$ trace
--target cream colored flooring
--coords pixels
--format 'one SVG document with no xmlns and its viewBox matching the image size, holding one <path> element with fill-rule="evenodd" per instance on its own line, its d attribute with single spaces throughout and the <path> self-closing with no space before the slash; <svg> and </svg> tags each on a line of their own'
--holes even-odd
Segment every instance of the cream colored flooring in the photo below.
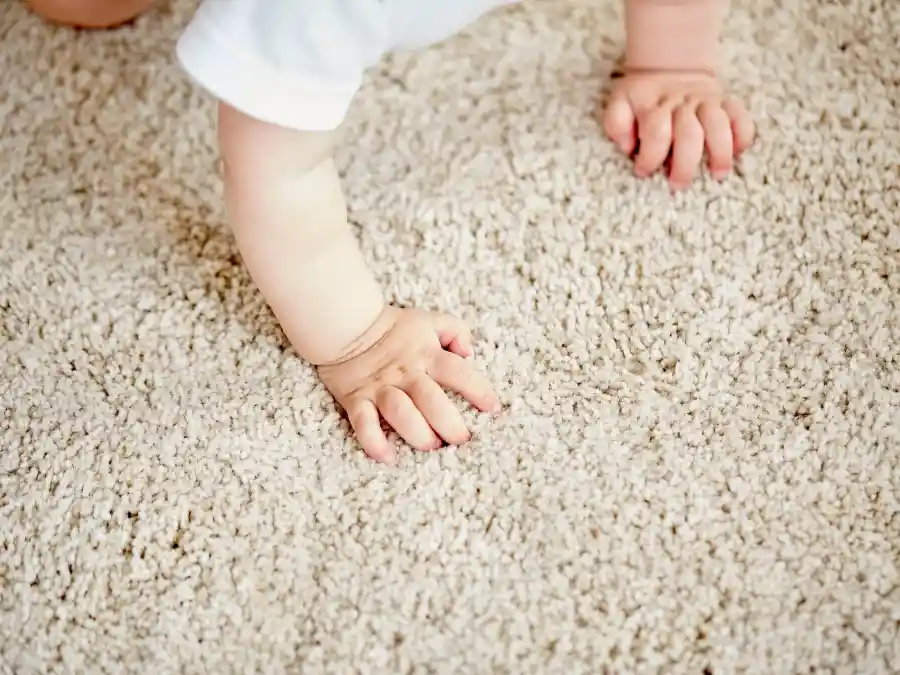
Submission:
<svg viewBox="0 0 900 675">
<path fill-rule="evenodd" d="M 211 101 L 186 81 L 172 57 L 173 42 L 193 7 L 180 0 L 113 34 L 76 33 L 43 25 L 6 0 L 0 21 L 0 673 L 455 673 L 887 673 L 900 671 L 900 346 L 900 85 L 900 5 L 892 0 L 763 3 L 741 0 L 731 11 L 727 32 L 728 76 L 760 121 L 760 138 L 734 178 L 719 186 L 703 178 L 691 192 L 671 199 L 662 180 L 638 182 L 590 117 L 594 101 L 623 42 L 616 1 L 546 0 L 489 16 L 456 39 L 421 54 L 398 56 L 371 74 L 352 114 L 340 161 L 364 249 L 394 300 L 454 312 L 471 320 L 480 338 L 479 361 L 509 405 L 495 421 L 474 417 L 478 437 L 463 450 L 405 457 L 394 471 L 365 461 L 314 373 L 292 355 L 239 262 L 220 204 Z"/>
</svg>

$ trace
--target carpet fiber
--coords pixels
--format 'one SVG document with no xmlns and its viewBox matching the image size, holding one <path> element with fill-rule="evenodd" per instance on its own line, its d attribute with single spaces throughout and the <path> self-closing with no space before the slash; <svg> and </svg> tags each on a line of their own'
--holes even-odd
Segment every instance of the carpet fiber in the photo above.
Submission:
<svg viewBox="0 0 900 675">
<path fill-rule="evenodd" d="M 900 87 L 897 76 L 900 5 L 892 0 L 735 3 L 727 24 L 727 75 L 759 121 L 760 137 L 735 177 L 720 185 L 704 177 L 687 193 L 672 198 L 661 178 L 639 182 L 591 117 L 623 42 L 620 2 L 539 1 L 490 15 L 459 36 L 424 53 L 394 55 L 370 74 L 353 110 L 339 158 L 361 244 L 394 301 L 453 312 L 471 321 L 479 339 L 478 362 L 501 392 L 507 408 L 492 420 L 467 412 L 477 437 L 465 448 L 403 456 L 393 470 L 366 461 L 313 371 L 293 355 L 243 268 L 223 216 L 211 100 L 185 80 L 171 53 L 193 5 L 167 2 L 121 31 L 94 33 L 48 27 L 9 0 L 0 9 L 0 377 L 0 673 L 511 673 L 900 673 Z"/>
</svg>

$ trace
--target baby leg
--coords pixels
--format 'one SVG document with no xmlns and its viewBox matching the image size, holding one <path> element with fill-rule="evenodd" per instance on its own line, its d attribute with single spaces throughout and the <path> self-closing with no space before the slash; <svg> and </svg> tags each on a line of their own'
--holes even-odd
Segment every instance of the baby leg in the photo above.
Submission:
<svg viewBox="0 0 900 675">
<path fill-rule="evenodd" d="M 47 21 L 82 28 L 111 28 L 122 24 L 134 18 L 151 5 L 154 0 L 25 0 L 28 7 L 38 15 Z"/>
</svg>

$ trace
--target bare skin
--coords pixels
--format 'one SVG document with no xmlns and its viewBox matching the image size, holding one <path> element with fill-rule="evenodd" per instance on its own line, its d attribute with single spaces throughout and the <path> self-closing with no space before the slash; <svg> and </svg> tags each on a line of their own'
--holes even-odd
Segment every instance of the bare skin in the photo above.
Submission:
<svg viewBox="0 0 900 675">
<path fill-rule="evenodd" d="M 468 441 L 470 432 L 446 391 L 455 391 L 482 412 L 501 408 L 496 392 L 470 361 L 473 350 L 471 332 L 463 322 L 450 316 L 388 305 L 362 254 L 347 222 L 346 203 L 332 154 L 339 132 L 302 132 L 269 125 L 219 103 L 219 144 L 225 167 L 225 197 L 234 234 L 246 266 L 299 356 L 316 366 L 320 378 L 346 414 L 365 454 L 378 461 L 392 463 L 397 457 L 381 426 L 382 419 L 414 449 L 424 451 Z M 670 186 L 678 190 L 690 185 L 706 156 L 711 174 L 721 180 L 731 171 L 735 157 L 752 145 L 755 127 L 743 105 L 725 95 L 718 79 L 718 47 L 724 0 L 626 0 L 627 49 L 625 75 L 615 83 L 609 103 L 597 112 L 606 133 L 622 152 L 634 158 L 635 173 L 646 177 L 668 165 Z M 111 26 L 126 21 L 151 4 L 152 0 L 27 0 L 33 9 L 49 20 L 92 27 Z"/>
<path fill-rule="evenodd" d="M 447 315 L 388 306 L 346 359 L 319 366 L 318 371 L 324 384 L 344 409 L 361 445 L 371 458 L 392 464 L 396 456 L 382 431 L 379 418 L 383 419 L 416 450 L 437 450 L 444 444 L 459 445 L 470 440 L 470 433 L 462 417 L 443 389 L 456 392 L 481 411 L 494 413 L 500 409 L 500 402 L 488 381 L 466 359 L 473 354 L 472 335 L 464 322 Z"/>
<path fill-rule="evenodd" d="M 34 12 L 48 22 L 68 25 L 81 28 L 106 29 L 121 25 L 133 19 L 148 8 L 156 0 L 25 0 L 28 7 Z"/>
<path fill-rule="evenodd" d="M 626 7 L 627 44 L 624 76 L 614 84 L 609 103 L 597 111 L 606 133 L 622 152 L 634 158 L 635 173 L 640 177 L 650 176 L 667 165 L 669 182 L 673 190 L 687 189 L 696 176 L 705 154 L 711 175 L 718 180 L 726 178 L 733 168 L 734 159 L 751 146 L 756 131 L 749 113 L 740 102 L 726 95 L 717 76 L 719 65 L 719 39 L 725 4 L 724 0 L 628 0 Z"/>
<path fill-rule="evenodd" d="M 225 193 L 233 231 L 249 272 L 299 355 L 316 366 L 322 381 L 346 413 L 361 446 L 369 457 L 389 464 L 395 460 L 395 451 L 380 427 L 382 418 L 412 447 L 421 451 L 434 450 L 445 443 L 458 444 L 469 440 L 469 430 L 444 389 L 455 390 L 481 411 L 499 410 L 500 402 L 492 387 L 467 357 L 472 354 L 472 336 L 464 323 L 450 316 L 387 305 L 347 223 L 346 208 L 332 152 L 338 133 L 293 131 L 260 122 L 222 103 L 219 115 L 220 147 L 225 164 Z"/>
</svg>

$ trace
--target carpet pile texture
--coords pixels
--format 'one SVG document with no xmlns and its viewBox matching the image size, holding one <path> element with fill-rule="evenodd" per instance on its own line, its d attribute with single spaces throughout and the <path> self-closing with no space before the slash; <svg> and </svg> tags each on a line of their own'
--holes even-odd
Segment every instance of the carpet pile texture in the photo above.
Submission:
<svg viewBox="0 0 900 675">
<path fill-rule="evenodd" d="M 489 15 L 457 37 L 421 53 L 392 55 L 370 73 L 352 112 L 339 160 L 362 245 L 393 301 L 456 313 L 472 322 L 479 340 L 478 362 L 501 391 L 506 410 L 492 419 L 466 412 L 477 433 L 470 445 L 428 455 L 403 451 L 400 466 L 385 469 L 365 459 L 314 372 L 294 356 L 241 265 L 222 209 L 212 101 L 186 80 L 173 57 L 173 45 L 196 3 L 167 1 L 120 31 L 93 34 L 45 25 L 8 0 L 0 18 L 0 673 L 535 673 L 900 673 L 900 241 L 900 4 L 890 0 L 734 2 L 725 34 L 726 79 L 759 121 L 759 138 L 733 177 L 720 185 L 704 176 L 689 192 L 672 197 L 662 178 L 640 181 L 591 116 L 623 46 L 621 2 L 590 0 L 530 2 Z"/>
</svg>

